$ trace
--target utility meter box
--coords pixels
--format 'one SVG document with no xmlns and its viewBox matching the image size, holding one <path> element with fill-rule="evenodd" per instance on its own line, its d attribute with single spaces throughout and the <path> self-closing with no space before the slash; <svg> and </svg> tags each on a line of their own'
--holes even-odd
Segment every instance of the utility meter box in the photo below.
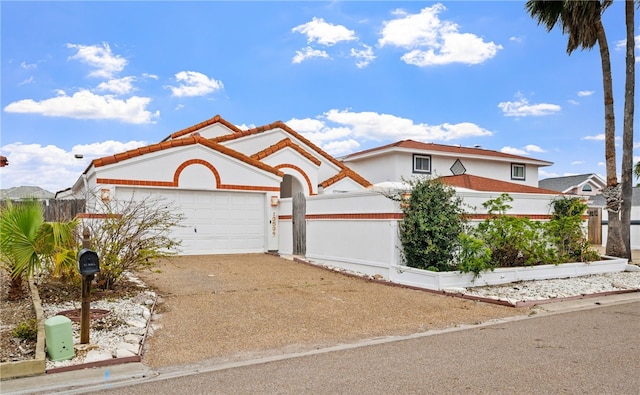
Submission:
<svg viewBox="0 0 640 395">
<path fill-rule="evenodd" d="M 60 315 L 48 318 L 44 323 L 47 353 L 52 361 L 61 361 L 71 359 L 75 356 L 73 339 L 72 324 L 70 318 Z"/>
<path fill-rule="evenodd" d="M 99 259 L 97 253 L 87 248 L 84 248 L 79 251 L 78 256 L 78 269 L 81 275 L 89 275 L 94 274 L 100 272 L 99 263 Z"/>
</svg>

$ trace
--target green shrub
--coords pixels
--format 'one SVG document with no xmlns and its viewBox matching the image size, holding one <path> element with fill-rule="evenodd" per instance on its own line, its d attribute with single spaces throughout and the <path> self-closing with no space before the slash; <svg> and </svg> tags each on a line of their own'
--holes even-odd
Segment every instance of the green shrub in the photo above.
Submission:
<svg viewBox="0 0 640 395">
<path fill-rule="evenodd" d="M 556 254 L 545 235 L 545 225 L 540 222 L 532 221 L 527 218 L 523 218 L 507 215 L 506 211 L 512 207 L 507 203 L 513 201 L 512 197 L 504 193 L 499 197 L 488 201 L 482 204 L 487 210 L 490 217 L 483 222 L 473 231 L 473 235 L 484 242 L 491 251 L 492 263 L 497 267 L 525 266 L 556 263 L 558 262 Z"/>
<path fill-rule="evenodd" d="M 462 208 L 462 200 L 455 195 L 455 190 L 437 180 L 426 178 L 407 181 L 411 187 L 411 195 L 408 202 L 403 202 L 403 219 L 400 225 L 400 238 L 402 245 L 402 255 L 406 265 L 412 267 L 434 271 L 445 271 L 454 270 L 452 259 L 459 242 L 458 235 L 464 231 L 465 221 Z"/>
<path fill-rule="evenodd" d="M 551 242 L 555 245 L 561 262 L 583 262 L 597 260 L 600 258 L 600 254 L 590 246 L 582 228 L 582 216 L 586 211 L 588 207 L 578 197 L 563 197 L 552 202 L 553 212 L 551 221 L 546 226 L 546 233 Z"/>
<path fill-rule="evenodd" d="M 30 319 L 27 321 L 21 322 L 13 329 L 12 333 L 14 337 L 26 340 L 32 341 L 37 339 L 37 323 L 36 319 Z"/>
<path fill-rule="evenodd" d="M 459 235 L 460 245 L 459 252 L 457 258 L 457 266 L 458 270 L 464 273 L 471 272 L 475 274 L 474 279 L 482 272 L 490 270 L 490 271 L 494 271 L 495 265 L 492 260 L 492 256 L 491 249 L 481 240 L 472 236 L 463 233 Z"/>
</svg>

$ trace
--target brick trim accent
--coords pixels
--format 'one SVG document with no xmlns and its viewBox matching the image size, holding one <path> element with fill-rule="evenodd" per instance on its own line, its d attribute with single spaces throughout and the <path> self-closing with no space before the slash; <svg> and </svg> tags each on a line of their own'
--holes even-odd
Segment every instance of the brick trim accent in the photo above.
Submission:
<svg viewBox="0 0 640 395">
<path fill-rule="evenodd" d="M 218 172 L 214 166 L 208 162 L 200 159 L 193 159 L 186 161 L 179 166 L 176 170 L 174 174 L 173 181 L 173 185 L 177 187 L 179 183 L 179 177 L 183 170 L 188 166 L 197 164 L 202 165 L 208 168 L 213 174 L 215 178 L 216 182 L 216 187 L 220 188 L 221 183 L 220 176 Z"/>
<path fill-rule="evenodd" d="M 111 214 L 91 213 L 77 213 L 74 218 L 79 219 L 101 219 L 112 218 L 116 218 L 120 219 L 122 216 L 122 214 Z"/>
<path fill-rule="evenodd" d="M 311 182 L 307 174 L 300 168 L 292 164 L 281 164 L 274 167 L 278 170 L 284 168 L 290 168 L 297 171 L 298 172 L 303 176 L 306 182 L 309 189 L 309 195 L 315 195 Z"/>
<path fill-rule="evenodd" d="M 348 219 L 357 220 L 403 220 L 403 213 L 342 213 L 340 214 L 308 214 L 304 217 L 308 220 L 344 220 Z M 528 218 L 532 220 L 548 220 L 552 219 L 552 215 L 524 214 L 518 214 L 514 215 L 509 215 L 510 217 L 523 218 Z M 483 220 L 490 218 L 489 214 L 468 214 L 465 219 Z M 280 215 L 278 220 L 292 220 L 292 215 Z M 588 219 L 588 216 L 583 216 L 583 219 Z"/>
</svg>

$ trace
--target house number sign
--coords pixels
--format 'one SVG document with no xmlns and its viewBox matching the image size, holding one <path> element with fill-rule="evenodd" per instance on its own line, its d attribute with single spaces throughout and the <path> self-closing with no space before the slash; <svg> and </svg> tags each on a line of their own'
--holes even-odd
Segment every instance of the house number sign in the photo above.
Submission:
<svg viewBox="0 0 640 395">
<path fill-rule="evenodd" d="M 276 211 L 272 212 L 272 217 L 271 221 L 272 227 L 272 235 L 275 236 L 276 234 L 276 214 L 275 212 Z"/>
</svg>

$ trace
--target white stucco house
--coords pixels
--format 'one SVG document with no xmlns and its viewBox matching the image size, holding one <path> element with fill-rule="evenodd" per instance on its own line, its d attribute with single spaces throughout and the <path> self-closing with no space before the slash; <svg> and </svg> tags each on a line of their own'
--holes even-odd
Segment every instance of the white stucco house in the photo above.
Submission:
<svg viewBox="0 0 640 395">
<path fill-rule="evenodd" d="M 375 185 L 381 185 L 400 182 L 418 176 L 439 177 L 446 183 L 460 189 L 483 191 L 489 191 L 557 194 L 557 192 L 538 187 L 538 171 L 540 167 L 552 165 L 551 162 L 475 147 L 467 147 L 425 143 L 412 140 L 403 140 L 391 144 L 351 154 L 341 158 L 343 162 Z"/>
<path fill-rule="evenodd" d="M 309 237 L 331 240 L 322 229 L 327 223 L 343 226 L 339 232 L 332 230 L 335 235 L 341 234 L 347 246 L 373 252 L 372 243 L 391 247 L 394 241 L 375 241 L 378 236 L 395 239 L 395 233 L 386 234 L 393 228 L 383 223 L 384 232 L 372 231 L 384 221 L 396 222 L 402 218 L 401 209 L 377 193 L 373 183 L 398 182 L 415 174 L 441 177 L 476 204 L 505 192 L 519 196 L 519 204 L 514 204 L 515 214 L 546 218 L 549 200 L 559 193 L 538 188 L 538 168 L 552 164 L 545 161 L 483 149 L 423 143 L 407 140 L 352 154 L 338 160 L 280 121 L 246 130 L 241 129 L 218 116 L 171 134 L 158 143 L 93 160 L 71 188 L 57 193 L 56 198 L 87 198 L 87 217 L 100 216 L 98 200 L 124 200 L 152 195 L 172 201 L 184 216 L 182 226 L 174 230 L 174 236 L 182 241 L 181 254 L 251 253 L 273 251 L 293 254 L 293 223 L 309 225 Z M 294 216 L 292 197 L 298 194 L 308 197 L 307 212 L 300 217 Z M 335 251 L 338 241 L 332 242 L 321 247 Z"/>
<path fill-rule="evenodd" d="M 277 122 L 247 130 L 242 130 L 218 116 L 172 134 L 156 144 L 93 160 L 73 186 L 58 194 L 57 198 L 84 198 L 89 190 L 100 199 L 124 199 L 152 194 L 173 201 L 185 216 L 182 226 L 175 230 L 175 236 L 182 240 L 182 254 L 242 253 L 261 252 L 278 249 L 277 231 L 274 227 L 277 221 L 277 207 L 279 199 L 290 197 L 299 191 L 307 196 L 365 189 L 371 186 L 369 182 L 283 123 Z M 88 200 L 88 211 L 97 210 Z"/>
</svg>

